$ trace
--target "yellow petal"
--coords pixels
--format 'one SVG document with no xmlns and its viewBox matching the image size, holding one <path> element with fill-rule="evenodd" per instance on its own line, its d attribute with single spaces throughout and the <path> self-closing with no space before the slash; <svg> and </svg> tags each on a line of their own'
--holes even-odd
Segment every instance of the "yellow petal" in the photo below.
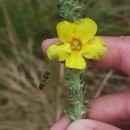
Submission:
<svg viewBox="0 0 130 130">
<path fill-rule="evenodd" d="M 86 67 L 86 63 L 84 59 L 81 54 L 77 51 L 75 51 L 71 53 L 71 55 L 66 58 L 65 66 L 69 68 L 82 69 L 84 69 Z"/>
<path fill-rule="evenodd" d="M 48 48 L 47 53 L 48 57 L 52 60 L 59 61 L 64 61 L 66 58 L 67 57 L 70 55 L 71 51 L 71 49 L 70 44 L 64 43 L 62 44 L 53 44 Z"/>
<path fill-rule="evenodd" d="M 90 41 L 88 42 L 90 43 L 86 43 L 86 45 L 84 47 L 81 51 L 83 52 L 83 56 L 88 59 L 92 59 L 99 60 L 105 56 L 107 52 L 107 49 L 103 41 L 100 37 L 97 36 L 95 37 Z"/>
<path fill-rule="evenodd" d="M 91 19 L 90 18 L 86 18 L 84 19 L 83 19 L 79 21 L 75 22 L 77 26 L 76 27 L 76 35 L 75 33 L 76 38 L 80 40 L 82 42 L 88 41 L 89 40 L 93 38 L 97 31 L 97 26 L 95 22 Z"/>
<path fill-rule="evenodd" d="M 59 39 L 63 42 L 66 43 L 66 42 L 70 42 L 72 39 L 72 38 L 74 35 L 76 27 L 76 24 L 75 23 L 71 23 L 67 21 L 62 21 L 64 22 L 60 22 L 57 26 L 57 31 Z"/>
</svg>

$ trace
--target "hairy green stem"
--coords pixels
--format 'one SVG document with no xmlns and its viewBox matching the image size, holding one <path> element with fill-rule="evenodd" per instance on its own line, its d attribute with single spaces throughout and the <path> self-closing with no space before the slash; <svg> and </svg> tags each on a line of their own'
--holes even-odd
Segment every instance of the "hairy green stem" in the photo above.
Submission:
<svg viewBox="0 0 130 130">
<path fill-rule="evenodd" d="M 66 114 L 73 120 L 75 120 L 82 119 L 84 115 L 87 111 L 87 106 L 84 100 L 84 92 L 85 82 L 84 82 L 82 77 L 84 70 L 70 69 L 68 69 L 68 73 L 66 77 L 66 78 L 68 81 L 69 91 L 70 89 L 69 98 L 71 107 L 67 108 L 65 111 Z"/>
<path fill-rule="evenodd" d="M 59 0 L 57 5 L 59 9 L 59 14 L 62 19 L 63 17 L 63 20 L 66 20 L 72 22 L 82 19 L 80 18 L 82 17 L 80 12 L 82 8 L 83 4 L 82 6 L 81 2 L 78 1 L 80 0 Z"/>
</svg>

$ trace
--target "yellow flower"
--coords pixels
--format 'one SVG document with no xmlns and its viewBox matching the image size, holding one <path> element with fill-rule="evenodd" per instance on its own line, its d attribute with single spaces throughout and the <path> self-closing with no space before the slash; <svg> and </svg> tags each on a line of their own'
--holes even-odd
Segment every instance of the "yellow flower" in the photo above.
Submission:
<svg viewBox="0 0 130 130">
<path fill-rule="evenodd" d="M 97 30 L 97 26 L 95 22 L 92 20 L 88 18 L 87 18 L 71 23 L 67 21 L 60 22 L 57 26 L 57 31 L 59 38 L 63 43 L 61 44 L 55 43 L 50 46 L 47 51 L 47 54 L 50 59 L 57 61 L 65 61 L 65 66 L 69 68 L 83 69 L 85 68 L 87 63 L 86 62 L 84 58 L 88 59 L 92 59 L 99 60 L 104 57 L 107 51 L 107 49 L 104 44 L 104 43 L 100 37 L 96 36 L 94 38 L 94 34 L 95 36 Z"/>
</svg>

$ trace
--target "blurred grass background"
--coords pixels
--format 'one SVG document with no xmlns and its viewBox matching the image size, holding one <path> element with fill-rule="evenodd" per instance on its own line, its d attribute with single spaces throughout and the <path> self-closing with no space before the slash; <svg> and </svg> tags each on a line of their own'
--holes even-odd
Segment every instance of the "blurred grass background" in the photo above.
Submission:
<svg viewBox="0 0 130 130">
<path fill-rule="evenodd" d="M 0 0 L 0 130 L 49 130 L 49 128 L 60 116 L 63 112 L 63 105 L 65 102 L 65 98 L 67 95 L 67 89 L 64 78 L 64 69 L 63 65 L 60 65 L 49 60 L 48 59 L 44 53 L 43 55 L 41 48 L 41 44 L 44 39 L 57 36 L 55 26 L 60 20 L 58 15 L 58 11 L 56 5 L 58 0 Z M 84 9 L 87 13 L 87 17 L 94 19 L 97 23 L 99 28 L 98 31 L 98 35 L 109 35 L 113 36 L 126 35 L 130 35 L 130 0 L 86 0 Z M 114 72 L 107 78 L 108 82 L 105 82 L 105 87 L 102 94 L 105 94 L 120 90 L 124 88 L 130 83 L 130 79 L 126 75 L 119 72 Z M 90 69 L 86 72 L 87 78 L 87 82 L 89 85 L 90 97 L 93 97 L 98 88 L 103 82 L 108 72 L 109 71 Z M 51 73 L 51 77 L 48 83 L 43 91 L 39 91 L 38 88 L 40 82 L 41 76 L 48 69 Z"/>
</svg>

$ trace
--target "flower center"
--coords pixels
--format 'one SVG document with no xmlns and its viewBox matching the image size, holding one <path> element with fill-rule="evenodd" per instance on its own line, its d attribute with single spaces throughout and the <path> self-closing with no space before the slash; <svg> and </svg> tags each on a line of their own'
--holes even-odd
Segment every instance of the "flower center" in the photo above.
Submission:
<svg viewBox="0 0 130 130">
<path fill-rule="evenodd" d="M 79 40 L 74 37 L 73 37 L 71 42 L 70 42 L 72 50 L 80 50 L 82 46 L 82 44 Z"/>
</svg>

